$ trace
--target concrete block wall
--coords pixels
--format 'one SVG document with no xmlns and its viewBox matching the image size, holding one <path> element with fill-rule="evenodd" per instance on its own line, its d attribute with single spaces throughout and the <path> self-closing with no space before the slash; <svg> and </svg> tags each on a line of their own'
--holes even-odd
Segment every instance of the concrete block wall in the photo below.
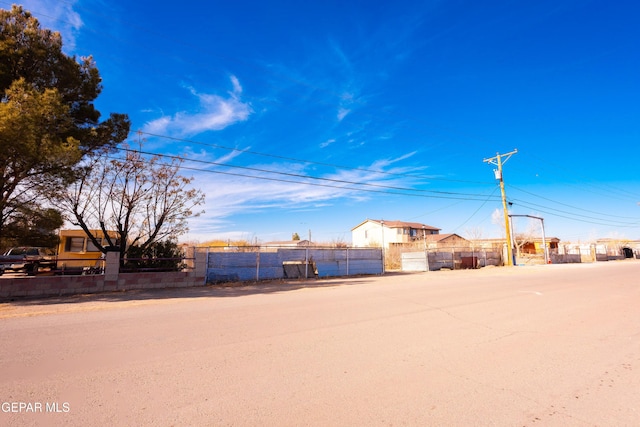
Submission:
<svg viewBox="0 0 640 427">
<path fill-rule="evenodd" d="M 113 255 L 115 255 L 115 266 L 119 265 L 116 253 L 108 253 L 106 259 L 107 267 L 104 275 L 69 276 L 4 277 L 0 278 L 0 299 L 4 299 L 16 297 L 40 297 L 70 295 L 145 289 L 174 288 L 204 286 L 207 262 L 207 251 L 194 248 L 190 261 L 194 267 L 182 272 L 155 272 L 133 273 L 119 273 L 117 268 L 113 267 Z"/>
</svg>

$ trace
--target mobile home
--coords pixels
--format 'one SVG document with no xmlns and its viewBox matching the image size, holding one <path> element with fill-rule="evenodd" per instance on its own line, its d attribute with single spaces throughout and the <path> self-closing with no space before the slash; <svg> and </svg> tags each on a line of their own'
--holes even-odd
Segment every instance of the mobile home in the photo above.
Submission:
<svg viewBox="0 0 640 427">
<path fill-rule="evenodd" d="M 99 269 L 103 268 L 104 256 L 82 229 L 77 230 L 61 230 L 59 234 L 60 240 L 57 250 L 58 257 L 57 268 L 63 271 L 83 270 L 95 268 Z M 98 236 L 98 241 L 104 246 L 108 246 L 107 240 L 104 233 L 99 230 L 90 230 L 94 236 Z M 116 242 L 117 232 L 109 232 L 112 242 Z"/>
</svg>

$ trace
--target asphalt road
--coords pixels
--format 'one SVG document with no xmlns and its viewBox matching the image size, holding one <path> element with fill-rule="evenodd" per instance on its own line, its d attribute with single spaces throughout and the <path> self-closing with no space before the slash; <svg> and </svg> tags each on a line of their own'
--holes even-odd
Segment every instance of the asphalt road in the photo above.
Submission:
<svg viewBox="0 0 640 427">
<path fill-rule="evenodd" d="M 114 294 L 0 303 L 0 425 L 155 426 L 187 425 L 242 426 L 639 426 L 640 418 L 640 260 L 592 264 L 524 267 L 426 273 L 220 289 L 214 288 Z"/>
</svg>

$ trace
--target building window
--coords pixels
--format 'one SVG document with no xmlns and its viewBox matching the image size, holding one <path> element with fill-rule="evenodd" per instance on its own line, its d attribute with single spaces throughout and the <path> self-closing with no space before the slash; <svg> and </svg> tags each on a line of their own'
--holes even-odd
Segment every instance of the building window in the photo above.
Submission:
<svg viewBox="0 0 640 427">
<path fill-rule="evenodd" d="M 100 250 L 94 244 L 91 240 L 92 239 L 87 239 L 86 251 L 89 252 L 100 252 Z M 101 245 L 105 244 L 102 242 L 102 239 L 97 239 L 97 240 Z"/>
<path fill-rule="evenodd" d="M 80 252 L 84 251 L 84 246 L 85 238 L 83 237 L 69 237 L 67 240 L 65 248 L 67 252 Z"/>
</svg>

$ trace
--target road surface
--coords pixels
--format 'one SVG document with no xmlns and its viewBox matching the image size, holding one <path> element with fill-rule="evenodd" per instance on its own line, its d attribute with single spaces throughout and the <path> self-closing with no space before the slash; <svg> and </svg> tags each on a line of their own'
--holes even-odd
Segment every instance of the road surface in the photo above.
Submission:
<svg viewBox="0 0 640 427">
<path fill-rule="evenodd" d="M 124 293 L 0 303 L 0 425 L 153 426 L 555 426 L 640 426 L 640 261 L 630 260 L 618 262 L 402 274 L 232 288 L 206 288 Z"/>
</svg>

